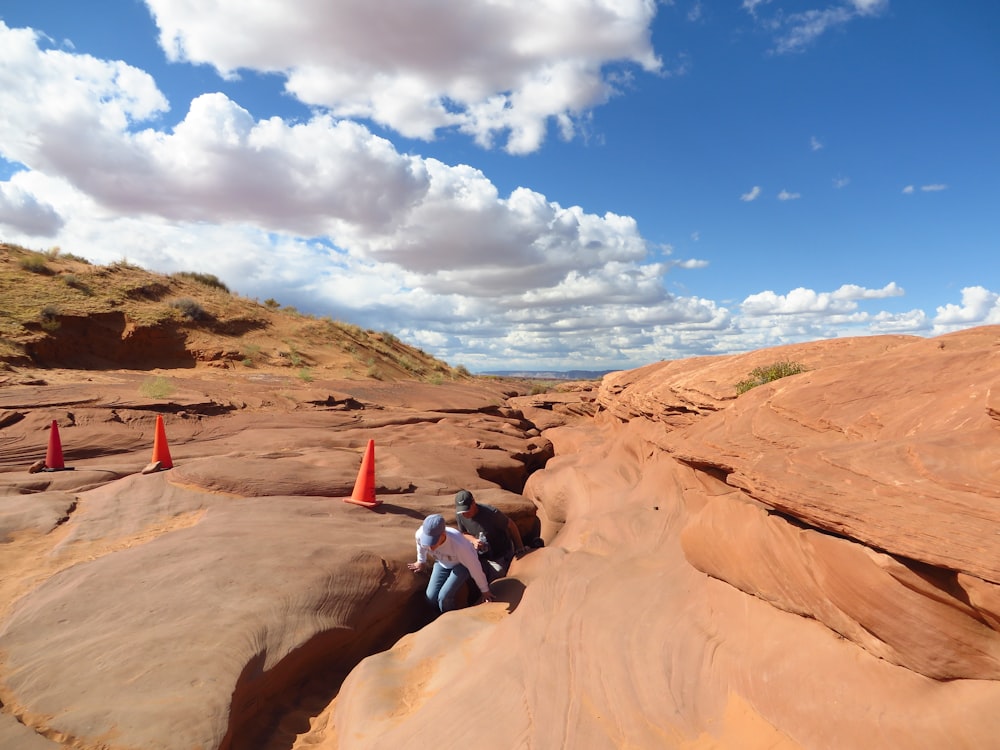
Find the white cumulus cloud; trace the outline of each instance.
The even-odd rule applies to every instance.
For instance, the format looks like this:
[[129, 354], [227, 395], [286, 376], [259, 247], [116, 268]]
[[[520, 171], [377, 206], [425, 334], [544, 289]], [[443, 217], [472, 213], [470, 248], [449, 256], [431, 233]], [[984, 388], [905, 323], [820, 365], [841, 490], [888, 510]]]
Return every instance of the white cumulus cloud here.
[[779, 295], [772, 291], [767, 291], [748, 296], [740, 305], [741, 314], [752, 317], [758, 317], [776, 315], [795, 315], [825, 313], [847, 313], [857, 309], [859, 300], [878, 299], [902, 295], [903, 291], [893, 281], [877, 291], [854, 285], [844, 285], [831, 292], [819, 292], [801, 287], [792, 290], [785, 295]]
[[950, 330], [954, 327], [966, 327], [972, 324], [995, 324], [1000, 323], [1000, 295], [981, 286], [973, 286], [961, 289], [961, 304], [948, 304], [937, 307], [933, 322], [936, 329], [945, 330]]
[[368, 0], [291, 0], [281, 4], [249, 3], [238, 0], [146, 0], [160, 31], [160, 42], [171, 59], [213, 65], [223, 76], [236, 76], [242, 68], [285, 76], [286, 90], [304, 103], [324, 108], [337, 117], [368, 118], [411, 138], [431, 139], [441, 128], [455, 128], [473, 136], [481, 145], [490, 145], [497, 136], [506, 138], [505, 149], [515, 154], [538, 150], [551, 120], [560, 123], [564, 135], [573, 131], [572, 121], [617, 93], [607, 66], [626, 64], [656, 73], [662, 66], [652, 47], [649, 28], [657, 9], [653, 0], [510, 0], [506, 2], [397, 2], [389, 9], [376, 9]]

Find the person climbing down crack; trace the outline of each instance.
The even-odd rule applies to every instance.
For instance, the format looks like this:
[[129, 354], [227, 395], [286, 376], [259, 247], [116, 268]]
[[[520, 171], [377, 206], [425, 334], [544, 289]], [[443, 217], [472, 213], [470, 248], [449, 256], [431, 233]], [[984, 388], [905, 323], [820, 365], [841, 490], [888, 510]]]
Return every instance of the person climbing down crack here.
[[510, 565], [515, 556], [520, 557], [525, 553], [525, 546], [517, 525], [502, 512], [494, 506], [477, 502], [470, 491], [463, 489], [456, 493], [455, 499], [457, 527], [475, 547], [488, 581], [493, 581], [506, 575]]
[[428, 565], [428, 554], [435, 558], [425, 593], [428, 603], [443, 613], [458, 608], [456, 599], [463, 586], [471, 577], [481, 592], [480, 602], [492, 602], [494, 599], [475, 547], [460, 531], [446, 526], [445, 518], [440, 513], [427, 516], [415, 535], [417, 555], [416, 561], [408, 564], [408, 568], [416, 573], [424, 571]]

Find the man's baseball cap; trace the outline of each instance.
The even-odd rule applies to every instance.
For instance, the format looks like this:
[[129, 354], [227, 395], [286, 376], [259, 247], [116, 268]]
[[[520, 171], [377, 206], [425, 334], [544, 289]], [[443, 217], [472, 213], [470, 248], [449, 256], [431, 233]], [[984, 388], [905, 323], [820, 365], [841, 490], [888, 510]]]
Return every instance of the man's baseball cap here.
[[474, 501], [472, 493], [463, 489], [456, 494], [455, 499], [456, 511], [460, 513], [467, 511], [470, 509]]
[[432, 546], [438, 541], [445, 530], [446, 525], [444, 517], [440, 514], [433, 514], [426, 517], [422, 525], [420, 532], [420, 543], [424, 546]]

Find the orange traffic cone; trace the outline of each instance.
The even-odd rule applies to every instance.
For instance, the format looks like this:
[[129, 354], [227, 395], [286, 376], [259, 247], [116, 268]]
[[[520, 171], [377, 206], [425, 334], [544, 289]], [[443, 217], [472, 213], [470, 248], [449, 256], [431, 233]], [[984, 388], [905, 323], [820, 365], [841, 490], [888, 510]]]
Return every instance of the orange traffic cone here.
[[155, 429], [153, 451], [150, 465], [143, 470], [143, 474], [163, 469], [171, 469], [173, 465], [167, 442], [163, 420], [161, 415], [157, 415]]
[[376, 507], [382, 503], [375, 497], [375, 473], [374, 450], [374, 440], [369, 439], [351, 498], [343, 498], [343, 501], [371, 508]]
[[51, 425], [49, 439], [45, 461], [45, 467], [49, 470], [60, 470], [65, 469], [64, 459], [58, 427], [57, 420], [52, 420]]

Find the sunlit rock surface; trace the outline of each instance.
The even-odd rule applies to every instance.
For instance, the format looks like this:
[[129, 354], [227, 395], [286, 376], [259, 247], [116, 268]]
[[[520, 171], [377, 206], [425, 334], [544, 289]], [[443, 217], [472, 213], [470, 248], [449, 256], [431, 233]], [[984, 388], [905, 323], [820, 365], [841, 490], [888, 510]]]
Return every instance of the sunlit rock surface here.
[[[9, 377], [0, 395], [0, 746], [19, 748], [414, 748], [432, 746], [495, 748], [989, 748], [1000, 734], [1000, 330], [988, 327], [930, 339], [890, 336], [818, 342], [738, 355], [657, 363], [554, 394], [510, 396], [496, 387], [341, 382], [329, 384], [184, 378], [168, 399], [143, 398], [134, 373], [32, 386]], [[500, 601], [429, 619], [419, 600], [424, 580], [408, 571], [415, 525], [430, 511], [452, 516], [452, 493], [463, 486], [504, 509], [527, 531], [537, 513], [546, 545], [513, 562], [510, 576], [494, 585]], [[346, 504], [367, 439], [376, 439], [378, 510]], [[25, 467], [44, 454], [50, 419], [59, 419], [70, 471], [28, 474]], [[737, 395], [734, 386], [754, 368], [782, 360], [801, 363], [806, 371]], [[175, 468], [145, 475], [156, 412], [165, 412]]]
[[[231, 378], [183, 379], [170, 397], [142, 398], [140, 377], [108, 372], [97, 382], [21, 384], [11, 375], [0, 391], [0, 408], [19, 415], [0, 434], [3, 449], [0, 498], [0, 743], [5, 748], [44, 746], [130, 748], [248, 747], [266, 739], [303, 681], [347, 671], [363, 655], [384, 647], [428, 618], [418, 598], [424, 583], [404, 566], [414, 556], [413, 531], [428, 512], [454, 514], [453, 493], [463, 486], [504, 509], [528, 530], [534, 519], [534, 506], [519, 493], [531, 467], [544, 465], [552, 446], [528, 422], [498, 406], [503, 396], [494, 387], [338, 383], [336, 390], [297, 386], [293, 379], [235, 382]], [[355, 488], [364, 447], [375, 440], [376, 494], [382, 505], [372, 510], [342, 501]], [[23, 468], [46, 453], [51, 420], [58, 420], [67, 471], [28, 473]], [[156, 413], [164, 413], [173, 469], [147, 474]]]
[[[515, 563], [511, 604], [451, 614], [358, 666], [332, 704], [299, 739], [298, 747], [419, 747], [445, 730], [454, 743], [492, 747], [691, 748], [992, 747], [1000, 733], [997, 562], [1000, 558], [1000, 329], [993, 327], [933, 339], [886, 337], [821, 342], [737, 356], [666, 362], [605, 377], [597, 396], [598, 416], [547, 430], [557, 455], [526, 487], [552, 535], [548, 547]], [[734, 386], [754, 368], [782, 360], [802, 363], [808, 370], [735, 397]]]

